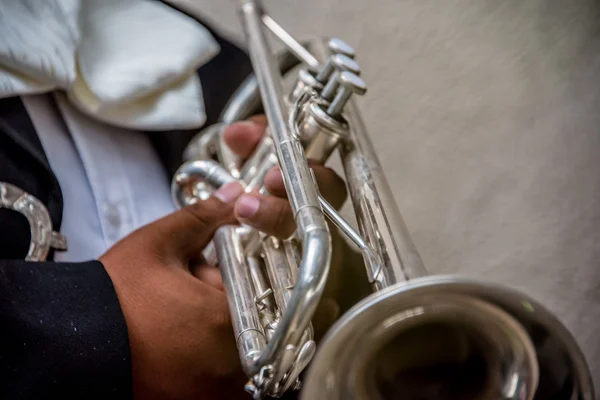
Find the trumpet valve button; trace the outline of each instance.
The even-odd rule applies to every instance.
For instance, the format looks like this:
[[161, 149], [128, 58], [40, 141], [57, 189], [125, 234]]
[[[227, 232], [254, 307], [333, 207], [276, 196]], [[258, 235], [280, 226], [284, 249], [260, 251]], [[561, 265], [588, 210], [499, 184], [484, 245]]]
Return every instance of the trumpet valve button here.
[[349, 45], [349, 44], [338, 38], [331, 38], [328, 43], [328, 47], [331, 53], [338, 54], [342, 54], [355, 59], [356, 54], [355, 49]]
[[367, 87], [364, 81], [360, 77], [353, 73], [348, 71], [342, 71], [337, 77], [338, 85], [340, 86], [340, 90], [331, 103], [326, 112], [332, 117], [338, 117], [342, 112], [345, 106], [353, 94], [364, 95], [367, 91]]
[[321, 92], [321, 97], [328, 102], [332, 101], [339, 87], [340, 82], [339, 79], [340, 74], [345, 71], [350, 72], [356, 76], [361, 75], [360, 66], [352, 59], [346, 56], [338, 54], [332, 58], [333, 67], [335, 71]]
[[360, 66], [356, 61], [349, 57], [343, 54], [335, 54], [329, 58], [327, 62], [321, 70], [316, 76], [316, 80], [322, 84], [325, 84], [332, 76], [336, 71], [351, 71], [358, 75], [360, 74]]

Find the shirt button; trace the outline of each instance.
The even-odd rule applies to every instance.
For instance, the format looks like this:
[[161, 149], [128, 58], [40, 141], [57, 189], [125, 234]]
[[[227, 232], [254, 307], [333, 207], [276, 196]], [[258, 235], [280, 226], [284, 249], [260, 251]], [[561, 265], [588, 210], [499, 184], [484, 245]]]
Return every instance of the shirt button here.
[[105, 212], [107, 220], [111, 225], [115, 227], [119, 227], [121, 224], [121, 216], [118, 207], [114, 205], [108, 205]]

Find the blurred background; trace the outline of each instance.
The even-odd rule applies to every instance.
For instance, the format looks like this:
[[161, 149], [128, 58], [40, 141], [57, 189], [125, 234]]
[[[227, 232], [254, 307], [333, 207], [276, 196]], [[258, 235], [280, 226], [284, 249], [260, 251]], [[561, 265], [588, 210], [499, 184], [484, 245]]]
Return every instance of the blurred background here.
[[[360, 101], [368, 128], [403, 215], [428, 269], [433, 273], [457, 273], [494, 280], [523, 289], [546, 304], [571, 328], [588, 357], [597, 381], [600, 376], [600, 342], [595, 331], [600, 324], [600, 4], [595, 0], [285, 0], [264, 0], [273, 17], [297, 37], [337, 36], [355, 46], [370, 92]], [[172, 0], [176, 4], [208, 17], [221, 32], [243, 41], [232, 2], [223, 0]]]

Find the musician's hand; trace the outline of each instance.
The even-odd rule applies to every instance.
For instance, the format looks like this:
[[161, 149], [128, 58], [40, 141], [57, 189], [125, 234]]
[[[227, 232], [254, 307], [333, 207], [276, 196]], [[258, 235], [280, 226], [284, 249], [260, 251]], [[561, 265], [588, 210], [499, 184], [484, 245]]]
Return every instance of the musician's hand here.
[[176, 212], [134, 232], [118, 243], [100, 258], [113, 281], [127, 323], [131, 349], [134, 398], [148, 400], [161, 399], [247, 399], [247, 394], [243, 390], [246, 379], [242, 372], [231, 324], [226, 297], [220, 285], [220, 276], [216, 268], [199, 263], [198, 256], [221, 224], [236, 223], [232, 205], [242, 191], [240, 184], [230, 184], [207, 200]]
[[[265, 185], [268, 191], [273, 196], [267, 196], [256, 193], [244, 194], [237, 201], [235, 207], [235, 214], [239, 221], [262, 231], [281, 238], [287, 238], [295, 231], [296, 227], [284, 185], [281, 171], [276, 166], [265, 175]], [[313, 320], [316, 338], [320, 338], [339, 316], [340, 310], [338, 303], [340, 288], [342, 252], [347, 249], [342, 243], [340, 237], [335, 234], [336, 230], [332, 228], [334, 247], [332, 267], [326, 289]], [[228, 145], [235, 153], [244, 158], [249, 157], [265, 133], [267, 122], [264, 115], [253, 117], [246, 121], [236, 123], [229, 126], [224, 133], [225, 140]], [[309, 164], [314, 172], [321, 194], [337, 209], [341, 208], [347, 197], [347, 193], [345, 183], [333, 170], [310, 160]]]
[[[235, 208], [235, 212], [238, 219], [245, 224], [277, 237], [286, 238], [292, 234], [296, 228], [291, 209], [286, 193], [281, 172], [278, 167], [275, 167], [265, 175], [265, 185], [268, 191], [272, 196], [261, 195], [257, 193], [245, 194], [238, 199]], [[230, 148], [241, 157], [249, 157], [265, 133], [267, 122], [263, 115], [253, 117], [246, 121], [235, 123], [229, 126], [224, 133], [225, 141]], [[331, 205], [339, 209], [346, 200], [347, 195], [345, 183], [333, 170], [310, 160], [309, 164], [314, 172], [321, 194], [329, 201]]]

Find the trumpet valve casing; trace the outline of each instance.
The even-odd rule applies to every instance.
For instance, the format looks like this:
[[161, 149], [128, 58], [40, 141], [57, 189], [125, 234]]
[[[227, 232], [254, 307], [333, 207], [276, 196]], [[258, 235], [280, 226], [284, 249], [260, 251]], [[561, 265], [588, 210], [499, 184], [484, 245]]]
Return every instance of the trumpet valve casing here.
[[312, 101], [305, 108], [299, 128], [301, 133], [300, 140], [305, 150], [304, 151], [307, 158], [323, 162], [327, 160], [338, 146], [348, 135], [349, 126], [345, 119], [341, 118], [334, 118], [327, 114], [324, 108], [324, 105], [316, 101]]

